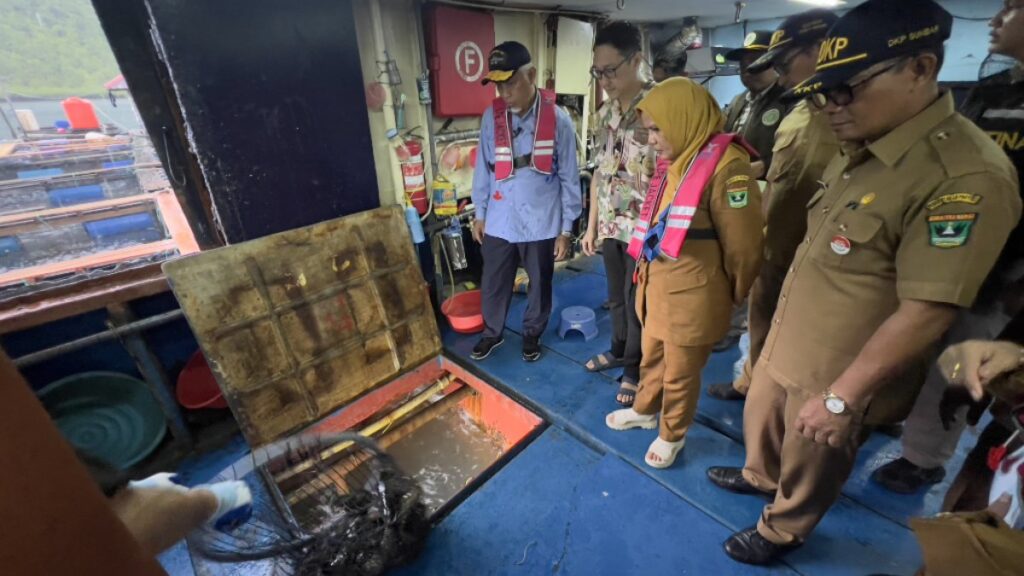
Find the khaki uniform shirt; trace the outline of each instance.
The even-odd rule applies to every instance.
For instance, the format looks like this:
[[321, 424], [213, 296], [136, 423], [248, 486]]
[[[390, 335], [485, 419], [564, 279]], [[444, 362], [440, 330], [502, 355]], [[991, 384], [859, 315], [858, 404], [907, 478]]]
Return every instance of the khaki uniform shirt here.
[[969, 307], [1021, 213], [1016, 172], [1004, 153], [979, 129], [954, 111], [952, 96], [947, 92], [921, 113], [868, 146], [836, 157], [825, 170], [823, 185], [808, 204], [808, 235], [797, 251], [780, 294], [778, 308], [761, 357], [772, 377], [781, 383], [817, 394], [832, 384], [851, 363], [882, 323], [896, 311], [901, 300], [917, 300]]
[[829, 125], [825, 113], [801, 100], [782, 121], [776, 133], [772, 162], [767, 173], [765, 264], [780, 268], [788, 267], [807, 230], [807, 204], [820, 186], [819, 182], [826, 167], [839, 152], [839, 143]]
[[[759, 272], [762, 256], [763, 222], [759, 187], [751, 176], [750, 163], [745, 160], [734, 160], [721, 168], [708, 184], [692, 219], [687, 238], [677, 260], [673, 261], [661, 256], [651, 263], [641, 262], [639, 269], [639, 285], [637, 291], [637, 313], [643, 324], [643, 330], [658, 339], [679, 346], [694, 346], [711, 344], [721, 339], [729, 328], [733, 305], [742, 302]], [[700, 232], [714, 231], [717, 239], [700, 239]], [[671, 201], [670, 194], [665, 193], [665, 201]]]
[[595, 158], [597, 166], [594, 176], [596, 182], [598, 218], [597, 238], [599, 242], [607, 238], [612, 238], [628, 244], [645, 198], [649, 182], [654, 170], [654, 152], [649, 150], [648, 135], [636, 111], [636, 106], [648, 93], [653, 85], [643, 86], [624, 113], [617, 99], [610, 99], [598, 111], [595, 118], [597, 151]]
[[[767, 166], [771, 165], [776, 131], [789, 109], [780, 99], [786, 90], [781, 86], [774, 84], [759, 95], [751, 97], [749, 91], [745, 91], [734, 98], [726, 110], [725, 132], [738, 132], [757, 151], [761, 161]], [[739, 122], [746, 111], [746, 119], [741, 127]]]

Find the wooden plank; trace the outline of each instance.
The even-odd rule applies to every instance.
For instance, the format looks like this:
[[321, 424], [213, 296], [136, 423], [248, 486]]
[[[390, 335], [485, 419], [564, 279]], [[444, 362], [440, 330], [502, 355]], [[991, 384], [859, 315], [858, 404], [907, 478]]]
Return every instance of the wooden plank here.
[[0, 236], [16, 236], [45, 229], [82, 224], [94, 221], [153, 211], [156, 206], [152, 198], [146, 201], [129, 203], [123, 206], [83, 212], [75, 212], [58, 217], [45, 219], [22, 219], [21, 223], [5, 225], [0, 224]]
[[18, 224], [62, 218], [75, 214], [121, 207], [133, 204], [154, 202], [155, 198], [153, 193], [149, 193], [117, 198], [112, 198], [69, 206], [34, 211], [0, 215], [0, 228]]
[[158, 205], [161, 218], [168, 232], [182, 254], [188, 254], [199, 252], [200, 248], [188, 220], [174, 191], [169, 189], [150, 194], [155, 198]]
[[13, 179], [0, 181], [0, 192], [4, 192], [21, 187], [32, 185], [37, 185], [42, 182], [51, 183], [59, 183], [65, 181], [74, 182], [85, 177], [101, 175], [118, 172], [130, 172], [143, 169], [162, 168], [162, 165], [158, 162], [152, 162], [150, 163], [143, 163], [111, 168], [103, 168], [63, 174], [56, 176], [26, 179]]
[[164, 270], [221, 387], [251, 446], [260, 446], [314, 422], [382, 384], [436, 356], [441, 346], [435, 317], [401, 208], [391, 207], [361, 213], [164, 263]]
[[38, 294], [31, 294], [0, 305], [0, 334], [16, 332], [103, 308], [112, 303], [121, 303], [169, 291], [169, 286], [158, 266], [148, 265], [137, 270], [128, 270], [105, 277], [60, 287]]
[[174, 251], [177, 247], [173, 240], [165, 240], [157, 242], [145, 244], [93, 254], [80, 258], [54, 263], [23, 268], [0, 274], [0, 286], [25, 282], [34, 282], [40, 279], [61, 274], [77, 272], [118, 263], [125, 261], [154, 255], [164, 252]]

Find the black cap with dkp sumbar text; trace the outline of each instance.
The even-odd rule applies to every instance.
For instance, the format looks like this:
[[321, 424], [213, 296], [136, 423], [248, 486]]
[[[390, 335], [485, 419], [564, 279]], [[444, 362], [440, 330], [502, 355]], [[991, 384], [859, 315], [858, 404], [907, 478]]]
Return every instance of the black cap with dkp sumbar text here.
[[834, 88], [874, 65], [898, 57], [912, 54], [923, 49], [939, 47], [950, 37], [953, 21], [951, 14], [933, 0], [869, 0], [846, 13], [830, 30], [822, 46], [814, 75], [794, 88], [789, 95], [803, 97]]
[[782, 54], [794, 47], [804, 47], [812, 45], [825, 37], [828, 31], [838, 19], [837, 15], [830, 11], [822, 9], [813, 9], [789, 17], [772, 33], [769, 47], [767, 52], [750, 66], [749, 70], [754, 73], [759, 73], [767, 69]]
[[504, 82], [510, 79], [521, 67], [531, 63], [531, 57], [527, 48], [519, 42], [507, 41], [492, 49], [488, 57], [488, 72], [481, 83], [485, 85], [491, 82]]

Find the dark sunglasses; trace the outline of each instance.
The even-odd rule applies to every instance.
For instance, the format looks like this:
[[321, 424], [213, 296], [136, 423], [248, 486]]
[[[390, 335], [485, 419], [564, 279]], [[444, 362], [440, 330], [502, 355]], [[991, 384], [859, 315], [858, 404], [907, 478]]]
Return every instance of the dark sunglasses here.
[[593, 78], [598, 80], [603, 77], [607, 79], [614, 79], [617, 75], [617, 70], [629, 61], [637, 52], [631, 52], [617, 65], [613, 67], [600, 69], [592, 66], [590, 69], [590, 74]]
[[824, 109], [829, 102], [841, 107], [849, 105], [854, 99], [855, 95], [854, 90], [858, 87], [862, 86], [879, 76], [890, 71], [900, 64], [902, 60], [900, 60], [882, 68], [854, 83], [844, 83], [827, 90], [813, 94], [810, 98], [811, 102], [819, 109]]

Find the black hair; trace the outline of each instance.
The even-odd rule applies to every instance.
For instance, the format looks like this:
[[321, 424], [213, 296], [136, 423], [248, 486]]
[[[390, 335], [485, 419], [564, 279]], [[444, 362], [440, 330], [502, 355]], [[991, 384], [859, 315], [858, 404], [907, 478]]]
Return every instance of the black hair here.
[[670, 77], [684, 75], [688, 57], [685, 47], [677, 43], [671, 42], [658, 52], [653, 61], [652, 68], [661, 68]]
[[595, 48], [604, 45], [612, 46], [624, 56], [628, 56], [642, 51], [642, 35], [639, 27], [632, 23], [624, 21], [613, 21], [601, 27], [597, 33], [595, 41]]

